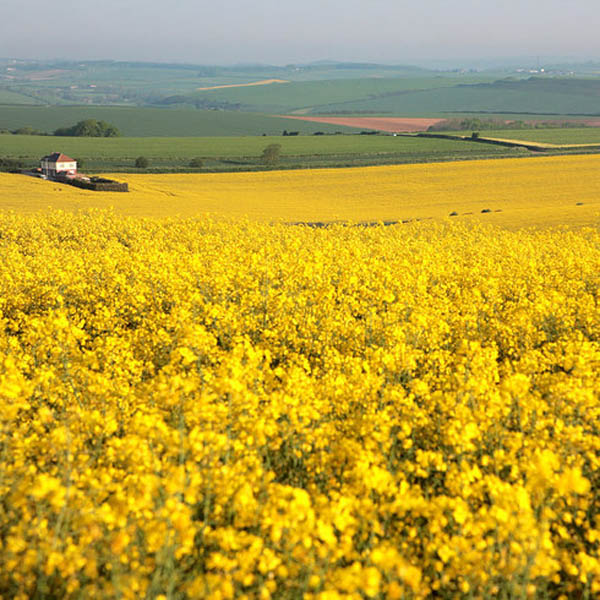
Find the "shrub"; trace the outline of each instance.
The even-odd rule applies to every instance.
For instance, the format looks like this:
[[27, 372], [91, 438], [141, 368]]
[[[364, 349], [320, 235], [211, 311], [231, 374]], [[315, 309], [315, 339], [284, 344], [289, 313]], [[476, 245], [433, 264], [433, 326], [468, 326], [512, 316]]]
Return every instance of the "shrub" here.
[[269, 144], [263, 151], [261, 158], [262, 163], [266, 165], [271, 166], [275, 165], [279, 162], [280, 158], [281, 144]]
[[121, 134], [117, 127], [104, 121], [98, 121], [94, 119], [85, 119], [70, 127], [57, 128], [54, 132], [54, 136], [87, 137], [119, 137]]
[[0, 158], [0, 171], [6, 171], [22, 169], [25, 165], [23, 161], [17, 159], [7, 158]]
[[199, 168], [203, 167], [203, 161], [200, 157], [196, 157], [192, 159], [191, 159], [189, 163], [189, 167], [195, 168]]
[[17, 129], [11, 132], [15, 135], [45, 135], [44, 133], [38, 130], [37, 130], [30, 126], [25, 126]]
[[149, 166], [150, 162], [149, 162], [148, 158], [144, 157], [145, 156], [140, 156], [136, 158], [135, 163], [135, 167], [141, 169], [145, 169]]

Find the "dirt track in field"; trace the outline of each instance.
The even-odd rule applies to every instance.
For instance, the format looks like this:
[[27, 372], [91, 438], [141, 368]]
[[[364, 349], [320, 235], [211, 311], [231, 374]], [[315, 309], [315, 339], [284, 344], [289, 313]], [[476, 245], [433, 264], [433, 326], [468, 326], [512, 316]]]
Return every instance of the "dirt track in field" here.
[[277, 83], [289, 83], [289, 80], [273, 79], [268, 79], [255, 82], [239, 84], [231, 84], [215, 86], [195, 88], [199, 91], [220, 89], [242, 87], [246, 87], [266, 85]]
[[389, 132], [415, 132], [426, 131], [428, 127], [444, 120], [439, 118], [406, 118], [384, 117], [318, 117], [279, 115], [287, 118], [294, 119], [353, 127], [363, 129], [370, 129]]

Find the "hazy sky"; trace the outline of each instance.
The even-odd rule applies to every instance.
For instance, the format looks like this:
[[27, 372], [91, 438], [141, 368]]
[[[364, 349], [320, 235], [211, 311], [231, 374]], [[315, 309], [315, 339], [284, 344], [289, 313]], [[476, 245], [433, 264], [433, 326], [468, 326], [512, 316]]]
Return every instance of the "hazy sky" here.
[[0, 56], [28, 58], [68, 58], [171, 61], [212, 64], [258, 61], [279, 64], [325, 59], [342, 60], [413, 62], [429, 59], [472, 59], [499, 56], [570, 56], [578, 58], [600, 58], [600, 0], [315, 0], [173, 0], [162, 2], [155, 0], [43, 0], [10, 1], [11, 10], [0, 10]]

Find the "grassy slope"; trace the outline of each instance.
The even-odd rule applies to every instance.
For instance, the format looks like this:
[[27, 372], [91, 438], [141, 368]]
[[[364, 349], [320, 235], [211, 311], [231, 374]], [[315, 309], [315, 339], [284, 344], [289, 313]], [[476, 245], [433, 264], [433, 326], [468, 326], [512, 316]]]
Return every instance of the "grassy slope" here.
[[336, 170], [332, 169], [251, 173], [164, 175], [119, 174], [118, 179], [129, 182], [131, 191], [127, 194], [93, 192], [18, 175], [0, 174], [0, 208], [26, 212], [54, 207], [69, 210], [113, 207], [117, 213], [141, 216], [198, 216], [208, 212], [229, 217], [247, 216], [257, 220], [311, 221], [346, 219], [358, 221], [448, 218], [451, 212], [458, 212], [457, 220], [474, 219], [509, 227], [559, 225], [597, 225], [600, 211], [600, 182], [596, 176], [600, 163], [600, 156], [574, 156], [568, 157], [540, 157], [521, 160], [494, 160]]
[[252, 113], [221, 111], [206, 111], [191, 109], [171, 109], [128, 107], [44, 106], [1, 106], [0, 111], [0, 129], [12, 130], [27, 125], [42, 131], [51, 132], [60, 127], [71, 125], [81, 120], [89, 118], [108, 121], [118, 127], [125, 136], [141, 137], [150, 136], [238, 136], [246, 135], [279, 134], [285, 129], [299, 131], [303, 133], [319, 131], [334, 132], [339, 130], [352, 131], [352, 129], [338, 126], [297, 121], [271, 116]]
[[498, 82], [491, 84], [458, 86], [447, 88], [414, 92], [399, 95], [342, 103], [329, 106], [328, 111], [367, 111], [408, 115], [438, 114], [445, 112], [475, 112], [561, 114], [599, 114], [600, 110], [597, 81], [590, 79], [588, 84], [574, 81], [573, 88], [563, 84], [563, 80], [556, 80], [555, 86], [549, 85], [553, 80], [531, 81], [527, 80], [522, 82]]
[[0, 114], [4, 109], [3, 105], [34, 105], [39, 103], [36, 100], [24, 94], [19, 93], [4, 89], [0, 89]]

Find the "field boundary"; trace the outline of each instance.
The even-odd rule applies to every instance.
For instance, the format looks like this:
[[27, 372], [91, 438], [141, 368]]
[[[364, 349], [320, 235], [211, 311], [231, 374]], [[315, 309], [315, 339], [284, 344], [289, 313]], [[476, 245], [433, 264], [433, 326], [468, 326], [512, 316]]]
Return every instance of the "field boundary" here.
[[515, 140], [500, 138], [496, 138], [481, 136], [476, 137], [447, 134], [421, 132], [423, 133], [412, 134], [418, 137], [427, 137], [452, 140], [460, 140], [470, 142], [482, 143], [514, 148], [520, 147], [535, 152], [543, 152], [559, 150], [596, 150], [600, 151], [600, 143], [570, 144], [555, 144], [540, 142], [535, 142], [524, 140]]

